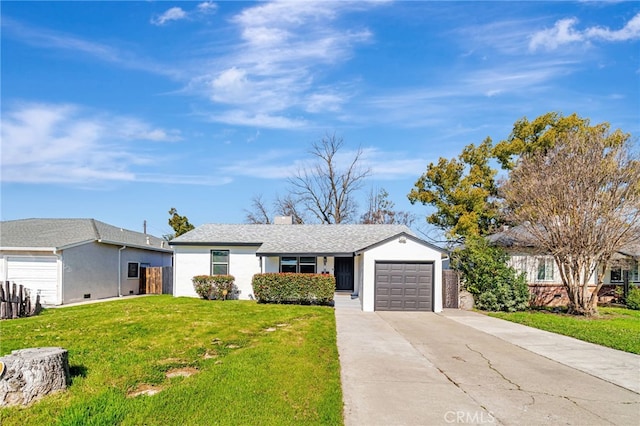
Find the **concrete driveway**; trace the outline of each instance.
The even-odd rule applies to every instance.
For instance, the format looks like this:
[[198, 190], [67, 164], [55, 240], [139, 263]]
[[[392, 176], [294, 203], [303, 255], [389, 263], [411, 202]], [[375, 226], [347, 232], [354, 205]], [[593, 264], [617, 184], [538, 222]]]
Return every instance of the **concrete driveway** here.
[[[555, 346], [554, 333], [547, 336], [527, 327], [509, 332], [503, 329], [501, 338], [480, 330], [482, 315], [460, 311], [448, 311], [443, 314], [390, 312], [365, 313], [347, 299], [336, 297], [336, 314], [346, 425], [528, 424], [536, 425], [637, 425], [640, 418], [640, 394], [624, 387], [533, 352], [508, 341], [512, 339], [547, 341], [546, 350]], [[640, 383], [640, 356], [622, 353], [623, 357], [614, 361], [616, 369], [626, 369], [631, 383]], [[588, 351], [594, 365], [608, 365], [607, 352]], [[558, 348], [567, 357], [572, 348], [565, 342]], [[532, 333], [530, 339], [523, 338], [523, 331]], [[473, 327], [464, 323], [475, 320]], [[580, 345], [575, 351], [583, 351]]]

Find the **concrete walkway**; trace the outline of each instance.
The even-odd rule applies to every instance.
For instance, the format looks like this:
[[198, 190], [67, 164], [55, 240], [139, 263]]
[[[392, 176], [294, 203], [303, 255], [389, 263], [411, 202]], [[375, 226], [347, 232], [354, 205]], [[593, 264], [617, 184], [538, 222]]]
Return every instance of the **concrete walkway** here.
[[[358, 302], [340, 294], [336, 299], [336, 315], [346, 425], [436, 425], [441, 424], [636, 425], [640, 416], [640, 394], [633, 390], [640, 380], [640, 357], [635, 355], [613, 358], [611, 350], [598, 351], [600, 347], [470, 312], [460, 311], [447, 311], [441, 314], [390, 312], [365, 313], [360, 311]], [[580, 364], [583, 371], [567, 366], [574, 362]], [[563, 362], [547, 356], [551, 352]], [[598, 367], [588, 372], [589, 365]], [[533, 350], [548, 352], [541, 355]], [[602, 379], [596, 375], [609, 375]]]

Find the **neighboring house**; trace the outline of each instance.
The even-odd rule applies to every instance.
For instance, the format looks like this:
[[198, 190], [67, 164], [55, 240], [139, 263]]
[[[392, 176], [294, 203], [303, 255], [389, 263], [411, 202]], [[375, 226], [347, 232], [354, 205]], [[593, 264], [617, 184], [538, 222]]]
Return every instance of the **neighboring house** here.
[[43, 305], [59, 305], [73, 302], [134, 294], [139, 294], [140, 268], [146, 266], [171, 266], [173, 253], [166, 242], [153, 236], [120, 228], [92, 219], [26, 219], [0, 222], [0, 279], [21, 284], [30, 290], [33, 299], [39, 294]]
[[214, 274], [233, 274], [242, 299], [252, 299], [252, 278], [254, 274], [274, 272], [325, 273], [336, 276], [336, 291], [352, 292], [352, 297], [358, 297], [363, 311], [386, 310], [422, 310], [438, 312], [442, 310], [442, 258], [446, 251], [418, 238], [404, 225], [303, 225], [281, 224], [262, 225], [256, 224], [234, 225], [205, 224], [169, 242], [175, 250], [174, 281], [174, 296], [196, 296], [192, 282], [192, 276]]
[[[524, 272], [533, 298], [532, 303], [539, 306], [560, 306], [568, 304], [568, 297], [562, 283], [558, 268], [553, 256], [541, 253], [535, 248], [530, 234], [521, 226], [516, 226], [487, 237], [493, 243], [504, 248], [510, 256], [509, 264], [519, 272]], [[611, 263], [606, 266], [603, 283], [599, 296], [604, 299], [613, 298], [615, 286], [622, 285], [624, 278], [628, 277], [630, 283], [640, 284], [638, 276], [640, 256], [640, 244], [632, 244], [618, 251], [614, 256]], [[592, 292], [596, 285], [595, 275], [590, 278], [589, 286]]]

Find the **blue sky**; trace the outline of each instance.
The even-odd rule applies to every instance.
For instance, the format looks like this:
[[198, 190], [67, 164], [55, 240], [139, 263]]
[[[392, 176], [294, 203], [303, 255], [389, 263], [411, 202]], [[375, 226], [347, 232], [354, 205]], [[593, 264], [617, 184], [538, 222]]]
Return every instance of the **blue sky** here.
[[362, 207], [369, 188], [386, 188], [397, 208], [417, 214], [416, 228], [430, 232], [423, 224], [427, 207], [410, 205], [405, 196], [429, 163], [456, 156], [464, 146], [490, 137], [496, 142], [508, 136], [514, 121], [552, 111], [589, 117], [593, 123], [607, 121], [637, 138], [640, 133], [640, 2], [292, 2], [21, 2], [1, 2], [2, 220], [36, 217], [89, 217], [140, 232], [145, 219], [150, 233], [158, 236], [170, 232], [168, 210], [174, 206], [195, 225], [206, 223], [242, 223], [253, 196], [261, 194], [267, 200], [286, 193], [286, 178], [306, 163], [310, 144], [331, 133], [343, 138], [345, 158], [361, 147], [364, 164], [373, 171], [362, 193]]

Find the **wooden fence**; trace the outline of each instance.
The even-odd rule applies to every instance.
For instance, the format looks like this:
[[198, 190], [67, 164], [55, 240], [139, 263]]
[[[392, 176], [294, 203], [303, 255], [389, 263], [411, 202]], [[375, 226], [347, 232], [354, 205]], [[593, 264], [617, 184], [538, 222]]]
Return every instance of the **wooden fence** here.
[[442, 288], [443, 308], [459, 308], [459, 276], [457, 271], [445, 269], [442, 272]]
[[24, 288], [23, 285], [18, 285], [14, 282], [12, 285], [9, 281], [5, 281], [4, 286], [0, 285], [0, 319], [13, 319], [30, 316], [36, 314], [42, 309], [40, 303], [40, 297], [38, 294], [36, 298], [35, 306], [32, 306], [29, 290]]
[[139, 294], [173, 294], [173, 269], [170, 265], [163, 267], [145, 267], [141, 268]]

